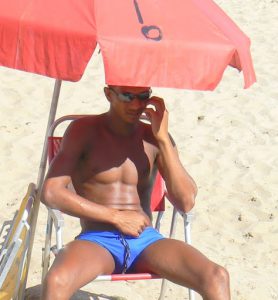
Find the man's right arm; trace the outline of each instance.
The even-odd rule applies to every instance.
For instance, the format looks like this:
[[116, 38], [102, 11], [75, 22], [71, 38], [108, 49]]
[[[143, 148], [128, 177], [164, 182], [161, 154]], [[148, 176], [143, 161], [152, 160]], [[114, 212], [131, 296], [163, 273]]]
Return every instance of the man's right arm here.
[[[112, 210], [108, 208], [94, 203], [78, 195], [67, 187], [72, 184], [72, 175], [77, 166], [84, 149], [86, 133], [88, 126], [83, 120], [77, 120], [71, 124], [65, 134], [62, 142], [60, 151], [53, 160], [50, 166], [43, 188], [42, 202], [49, 207], [58, 209], [67, 214], [80, 218], [93, 219], [97, 221], [108, 222], [111, 218]], [[84, 134], [80, 134], [81, 131]]]
[[78, 195], [66, 187], [72, 182], [69, 176], [60, 176], [58, 177], [51, 177], [46, 179], [43, 190], [43, 203], [49, 207], [58, 209], [67, 214], [83, 219], [87, 219], [92, 221], [112, 224], [123, 233], [128, 235], [137, 236], [144, 230], [144, 228], [151, 225], [149, 218], [142, 212], [132, 211], [122, 211], [92, 202]]

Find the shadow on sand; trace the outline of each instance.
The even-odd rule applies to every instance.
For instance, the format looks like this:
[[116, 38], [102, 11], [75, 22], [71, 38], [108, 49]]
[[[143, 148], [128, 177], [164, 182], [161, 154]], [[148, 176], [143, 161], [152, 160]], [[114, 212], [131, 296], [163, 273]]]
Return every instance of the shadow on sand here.
[[[110, 296], [102, 294], [95, 294], [85, 291], [79, 290], [79, 291], [75, 293], [73, 297], [71, 297], [71, 300], [127, 300], [126, 298], [118, 296]], [[26, 289], [25, 296], [24, 300], [40, 300], [41, 290], [41, 285], [36, 285], [38, 286], [28, 287], [30, 288]]]

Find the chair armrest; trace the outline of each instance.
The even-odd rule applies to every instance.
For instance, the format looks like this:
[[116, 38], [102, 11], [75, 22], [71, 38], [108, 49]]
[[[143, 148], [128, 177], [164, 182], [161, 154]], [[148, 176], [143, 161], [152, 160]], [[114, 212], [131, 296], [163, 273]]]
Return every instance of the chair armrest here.
[[190, 223], [193, 221], [194, 217], [194, 215], [192, 211], [186, 212], [188, 213], [180, 211], [179, 212], [179, 213], [183, 218], [185, 222]]
[[[62, 234], [62, 230], [64, 226], [64, 219], [62, 213], [58, 210], [47, 207], [48, 211], [48, 216], [46, 230], [45, 245], [43, 249], [42, 250], [42, 280], [44, 280], [48, 270], [50, 262], [50, 255], [51, 251], [55, 254], [57, 254], [59, 250], [63, 247]], [[51, 245], [52, 239], [52, 230], [54, 225], [55, 231], [56, 244], [53, 246]]]
[[187, 213], [179, 211], [179, 213], [182, 217], [184, 222], [184, 228], [185, 238], [185, 242], [189, 244], [190, 245], [192, 244], [191, 235], [191, 223], [193, 220], [194, 216], [192, 212], [192, 211], [187, 212]]
[[60, 210], [56, 209], [48, 208], [49, 214], [53, 221], [53, 223], [56, 229], [64, 227], [64, 223], [65, 224], [63, 216]]
[[[57, 209], [53, 209], [48, 207], [48, 216], [47, 225], [46, 236], [44, 252], [44, 256], [43, 261], [47, 258], [48, 262], [49, 261], [49, 253], [50, 251], [58, 253], [59, 250], [63, 248], [63, 241], [62, 232], [65, 222], [64, 223], [64, 218], [61, 212]], [[56, 243], [56, 245], [52, 246], [51, 247], [52, 227], [53, 225], [55, 229]], [[48, 267], [48, 263], [47, 264], [47, 269]]]
[[[177, 210], [180, 215], [181, 215], [184, 220], [184, 222], [191, 223], [193, 221], [194, 215], [192, 211], [192, 210], [188, 212], [183, 212], [179, 210]], [[168, 200], [171, 205], [172, 205], [174, 209], [176, 209], [173, 204], [171, 200], [170, 202], [170, 197], [168, 191], [166, 190], [164, 195]]]

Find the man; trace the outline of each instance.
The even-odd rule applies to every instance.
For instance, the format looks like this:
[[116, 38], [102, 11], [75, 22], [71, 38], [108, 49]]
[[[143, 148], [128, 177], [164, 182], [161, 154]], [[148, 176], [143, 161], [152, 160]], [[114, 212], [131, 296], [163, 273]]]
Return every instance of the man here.
[[[181, 241], [163, 238], [151, 225], [150, 198], [154, 177], [158, 169], [165, 181], [171, 200], [177, 209], [187, 212], [193, 207], [197, 189], [193, 180], [183, 167], [179, 159], [177, 150], [172, 139], [168, 133], [168, 114], [163, 99], [151, 96], [151, 89], [144, 87], [109, 86], [104, 88], [105, 95], [110, 104], [109, 111], [100, 115], [82, 118], [72, 123], [66, 132], [62, 143], [61, 150], [52, 163], [43, 189], [44, 203], [53, 208], [57, 208], [66, 213], [81, 218], [82, 233], [59, 253], [45, 279], [42, 299], [69, 299], [75, 291], [99, 275], [130, 271], [155, 273], [176, 283], [193, 289], [209, 300], [225, 300], [230, 299], [228, 272], [224, 269], [212, 262], [192, 247]], [[150, 118], [150, 125], [138, 120], [143, 112]], [[77, 193], [67, 188], [71, 183]]]

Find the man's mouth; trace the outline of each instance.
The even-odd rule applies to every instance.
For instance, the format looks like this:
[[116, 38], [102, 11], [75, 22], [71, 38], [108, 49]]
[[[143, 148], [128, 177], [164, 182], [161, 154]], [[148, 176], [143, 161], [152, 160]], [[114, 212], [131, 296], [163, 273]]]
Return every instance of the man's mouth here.
[[138, 117], [139, 119], [140, 115], [141, 117], [142, 111], [130, 111], [126, 113], [128, 114], [128, 115], [132, 117]]

